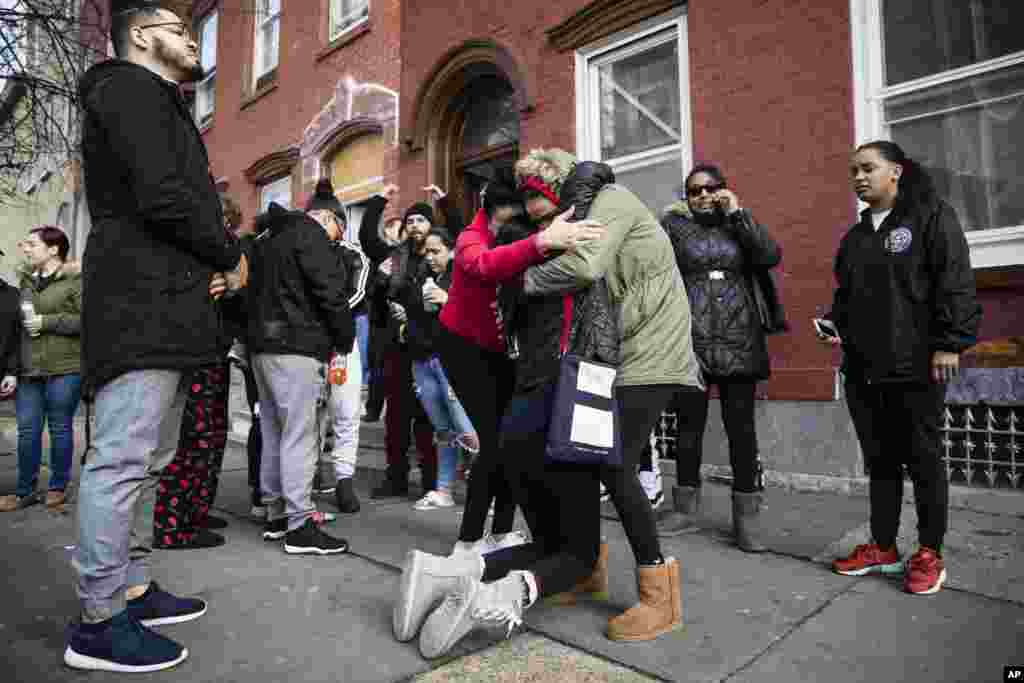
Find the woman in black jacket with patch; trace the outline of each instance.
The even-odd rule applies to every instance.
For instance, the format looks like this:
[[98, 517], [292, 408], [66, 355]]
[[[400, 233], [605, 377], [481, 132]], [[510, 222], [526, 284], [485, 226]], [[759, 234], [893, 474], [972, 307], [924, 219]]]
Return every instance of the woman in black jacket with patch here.
[[[935, 594], [947, 579], [941, 548], [948, 521], [948, 480], [940, 442], [940, 424], [947, 382], [958, 374], [959, 354], [974, 344], [981, 318], [968, 246], [955, 211], [937, 196], [929, 175], [893, 142], [875, 141], [857, 148], [850, 164], [851, 181], [858, 198], [869, 206], [843, 238], [834, 265], [838, 285], [830, 318], [839, 332], [837, 336], [819, 335], [825, 343], [843, 346], [847, 402], [869, 471], [872, 543], [857, 546], [848, 557], [835, 560], [832, 568], [840, 574], [904, 573], [904, 589], [912, 594]], [[913, 481], [920, 546], [904, 567], [896, 544], [902, 502], [904, 465]]]
[[694, 168], [683, 183], [687, 199], [668, 207], [661, 223], [670, 236], [691, 306], [693, 342], [708, 390], [691, 389], [679, 392], [674, 401], [678, 430], [676, 454], [678, 486], [673, 489], [673, 508], [659, 518], [659, 535], [670, 536], [694, 529], [699, 515], [703, 437], [706, 426], [710, 385], [718, 386], [733, 475], [733, 524], [737, 545], [748, 553], [765, 551], [759, 537], [758, 521], [763, 498], [763, 485], [755, 426], [755, 390], [757, 381], [767, 379], [770, 373], [766, 342], [752, 282], [758, 270], [765, 273], [779, 264], [782, 254], [777, 244], [728, 187], [720, 168], [705, 163]]

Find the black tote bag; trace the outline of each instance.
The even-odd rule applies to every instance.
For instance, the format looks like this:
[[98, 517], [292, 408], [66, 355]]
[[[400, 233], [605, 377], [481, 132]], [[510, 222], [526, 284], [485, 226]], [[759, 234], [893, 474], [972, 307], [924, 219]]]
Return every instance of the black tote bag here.
[[620, 427], [614, 386], [618, 371], [620, 337], [617, 311], [612, 306], [606, 283], [602, 279], [576, 298], [567, 351], [562, 357], [552, 403], [545, 458], [550, 462], [568, 464], [622, 466]]

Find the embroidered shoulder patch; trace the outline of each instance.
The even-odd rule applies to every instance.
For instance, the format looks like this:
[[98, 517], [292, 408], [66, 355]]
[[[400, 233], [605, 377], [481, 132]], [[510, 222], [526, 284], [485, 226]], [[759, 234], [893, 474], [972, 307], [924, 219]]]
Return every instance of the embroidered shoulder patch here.
[[885, 241], [885, 249], [892, 254], [897, 254], [905, 252], [910, 248], [913, 238], [911, 230], [904, 226], [900, 226], [887, 235]]

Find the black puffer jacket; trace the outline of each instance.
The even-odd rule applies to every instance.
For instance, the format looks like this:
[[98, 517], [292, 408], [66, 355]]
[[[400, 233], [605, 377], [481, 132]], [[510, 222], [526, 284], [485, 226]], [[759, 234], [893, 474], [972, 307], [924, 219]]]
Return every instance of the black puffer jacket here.
[[331, 351], [347, 354], [351, 352], [355, 336], [354, 322], [349, 304], [348, 277], [339, 250], [333, 248], [323, 228], [304, 213], [285, 210], [272, 203], [269, 212], [269, 235], [256, 241], [249, 296], [248, 342], [252, 353], [297, 354], [326, 361]]
[[723, 216], [720, 224], [707, 226], [696, 223], [687, 204], [680, 201], [667, 208], [661, 223], [669, 235], [686, 288], [690, 304], [692, 321], [691, 332], [695, 351], [705, 374], [710, 377], [766, 379], [771, 372], [765, 337], [750, 281], [754, 269], [771, 269], [781, 261], [781, 251], [764, 227], [755, 221], [748, 210], [742, 209], [731, 216]]
[[[521, 281], [503, 283], [499, 292], [499, 306], [505, 326], [506, 347], [516, 358], [516, 393], [525, 392], [557, 379], [562, 352], [561, 341], [567, 318], [579, 328], [583, 316], [600, 308], [599, 303], [588, 296], [589, 289], [567, 296], [527, 296], [522, 292]], [[596, 162], [580, 162], [565, 180], [561, 189], [560, 210], [575, 206], [573, 220], [581, 220], [587, 216], [594, 198], [602, 187], [614, 181], [614, 172], [607, 165]], [[595, 328], [580, 334], [579, 343], [605, 362], [617, 362], [621, 331], [617, 316], [606, 307], [594, 318]], [[532, 226], [512, 222], [503, 227], [496, 239], [498, 246], [528, 237], [534, 231]]]
[[208, 290], [213, 272], [234, 270], [242, 253], [225, 231], [220, 201], [210, 174], [207, 153], [190, 111], [175, 86], [140, 65], [115, 59], [93, 66], [81, 79], [79, 90], [83, 110], [82, 145], [86, 190], [92, 221], [83, 259], [82, 362], [84, 395], [89, 396], [104, 383], [128, 371], [144, 369], [186, 370], [216, 363], [223, 359], [223, 341], [218, 313]]

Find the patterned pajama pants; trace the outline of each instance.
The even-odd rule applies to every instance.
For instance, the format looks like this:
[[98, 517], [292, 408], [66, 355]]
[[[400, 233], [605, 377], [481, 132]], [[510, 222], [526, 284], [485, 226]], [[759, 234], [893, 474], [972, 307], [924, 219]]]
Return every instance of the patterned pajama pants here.
[[189, 543], [197, 531], [204, 526], [217, 491], [228, 430], [228, 399], [230, 387], [230, 373], [228, 363], [202, 368], [193, 372], [190, 378], [177, 451], [173, 460], [162, 473], [154, 509], [154, 546], [165, 547]]

